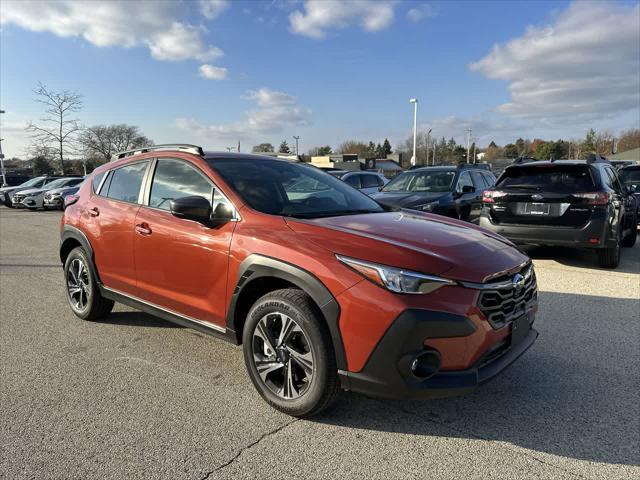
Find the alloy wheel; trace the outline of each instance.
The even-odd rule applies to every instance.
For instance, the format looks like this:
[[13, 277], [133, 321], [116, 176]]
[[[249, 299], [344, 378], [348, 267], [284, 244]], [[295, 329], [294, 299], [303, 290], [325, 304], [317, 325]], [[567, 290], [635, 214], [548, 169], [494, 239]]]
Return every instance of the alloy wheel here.
[[70, 264], [66, 274], [68, 296], [73, 307], [80, 311], [84, 310], [89, 301], [90, 294], [89, 279], [89, 272], [84, 262], [79, 258], [74, 258]]
[[314, 358], [310, 343], [307, 336], [299, 325], [290, 317], [282, 313], [269, 313], [261, 318], [258, 322], [253, 333], [252, 342], [252, 354], [255, 367], [261, 380], [271, 392], [284, 399], [291, 400], [302, 396], [310, 387], [314, 373]]

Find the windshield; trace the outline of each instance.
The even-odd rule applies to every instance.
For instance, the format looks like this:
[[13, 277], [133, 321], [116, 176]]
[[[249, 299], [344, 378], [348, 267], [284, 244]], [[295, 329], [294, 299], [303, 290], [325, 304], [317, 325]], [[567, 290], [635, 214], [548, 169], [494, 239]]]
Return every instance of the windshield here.
[[424, 170], [422, 171], [405, 172], [399, 175], [382, 188], [381, 191], [392, 192], [447, 192], [451, 190], [456, 171], [446, 170]]
[[61, 178], [46, 184], [44, 187], [47, 189], [53, 189], [62, 187], [66, 185], [75, 179], [65, 178]]
[[382, 208], [370, 198], [347, 185], [329, 174], [314, 167], [298, 163], [289, 163], [282, 161], [266, 159], [215, 159], [209, 163], [241, 197], [247, 203], [256, 210], [269, 214], [305, 218], [314, 218], [362, 213], [383, 212]]
[[561, 193], [588, 192], [595, 188], [589, 169], [586, 165], [541, 165], [536, 166], [513, 167], [506, 169], [496, 186], [497, 188], [509, 188], [519, 190], [525, 190]]
[[640, 184], [640, 168], [635, 168], [633, 169], [625, 169], [619, 172], [620, 177], [622, 181], [626, 184], [635, 185]]
[[43, 181], [43, 177], [37, 177], [29, 180], [21, 184], [20, 187], [33, 187], [41, 185]]

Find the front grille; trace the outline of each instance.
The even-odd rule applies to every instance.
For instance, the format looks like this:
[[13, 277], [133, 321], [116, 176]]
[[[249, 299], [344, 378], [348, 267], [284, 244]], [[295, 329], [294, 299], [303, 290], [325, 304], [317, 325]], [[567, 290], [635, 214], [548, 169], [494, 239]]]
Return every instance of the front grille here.
[[25, 197], [24, 195], [19, 195], [17, 194], [13, 196], [13, 202], [18, 203], [22, 201]]
[[[522, 315], [537, 301], [537, 285], [535, 273], [532, 266], [528, 265], [518, 273], [524, 277], [523, 283], [519, 286], [509, 281], [500, 283], [500, 288], [483, 290], [480, 294], [478, 302], [478, 306], [487, 319], [494, 328], [500, 328]], [[516, 274], [513, 274], [509, 280], [512, 280]]]

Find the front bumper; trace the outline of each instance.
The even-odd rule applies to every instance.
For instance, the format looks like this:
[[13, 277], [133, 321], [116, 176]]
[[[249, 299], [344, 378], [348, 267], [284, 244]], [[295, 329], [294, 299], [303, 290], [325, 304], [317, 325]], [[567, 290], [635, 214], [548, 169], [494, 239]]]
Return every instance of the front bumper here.
[[60, 208], [63, 202], [63, 201], [62, 197], [58, 196], [49, 198], [45, 197], [43, 201], [43, 207], [48, 208]]
[[595, 216], [581, 228], [543, 225], [499, 224], [493, 223], [487, 215], [483, 212], [478, 225], [503, 236], [517, 244], [526, 245], [549, 245], [582, 248], [604, 248], [615, 245], [615, 239], [610, 234], [611, 230], [604, 215]]
[[424, 310], [407, 310], [397, 318], [376, 347], [363, 370], [359, 372], [339, 371], [343, 389], [379, 397], [401, 399], [418, 399], [439, 398], [460, 395], [473, 391], [483, 384], [494, 378], [514, 362], [533, 345], [539, 333], [531, 327], [533, 319], [532, 313], [527, 315], [529, 328], [528, 333], [515, 344], [511, 344], [511, 332], [499, 346], [494, 346], [477, 359], [471, 367], [463, 370], [442, 370], [427, 379], [419, 379], [411, 372], [411, 362], [417, 354], [425, 351], [424, 339], [464, 337], [473, 334], [477, 327], [467, 318], [456, 315]]

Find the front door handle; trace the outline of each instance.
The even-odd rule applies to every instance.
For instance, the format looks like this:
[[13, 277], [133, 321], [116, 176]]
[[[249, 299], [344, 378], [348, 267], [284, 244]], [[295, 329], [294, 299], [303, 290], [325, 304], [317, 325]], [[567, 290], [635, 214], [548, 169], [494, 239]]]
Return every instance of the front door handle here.
[[95, 217], [99, 216], [99, 209], [96, 207], [92, 207], [94, 208], [89, 209], [89, 215], [93, 217]]
[[146, 236], [151, 235], [152, 231], [148, 224], [144, 222], [143, 223], [135, 225], [135, 231], [141, 235]]

